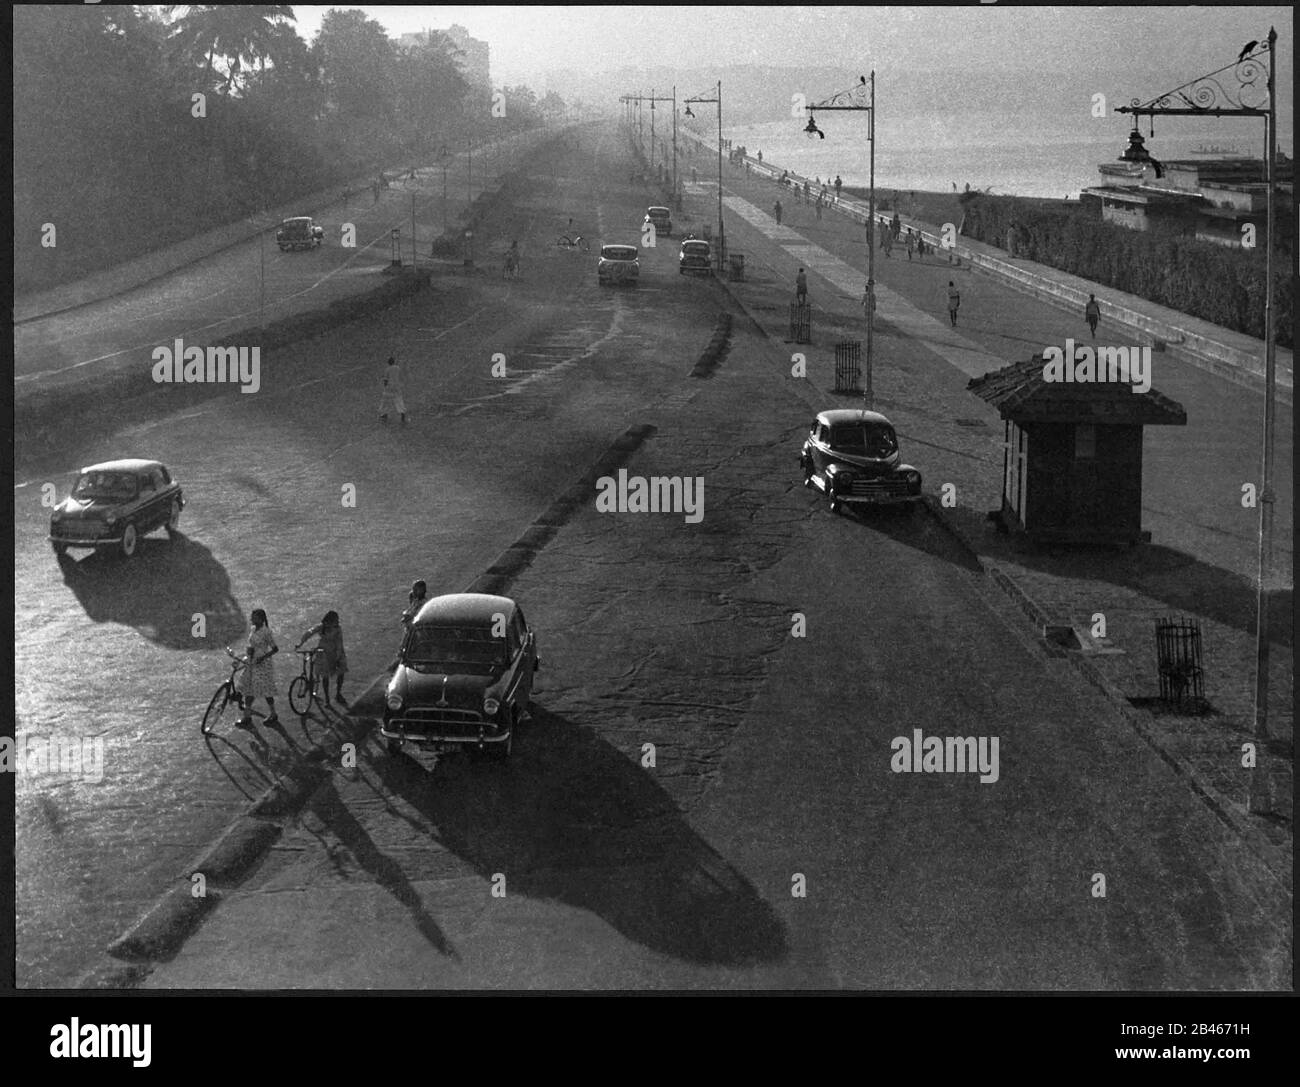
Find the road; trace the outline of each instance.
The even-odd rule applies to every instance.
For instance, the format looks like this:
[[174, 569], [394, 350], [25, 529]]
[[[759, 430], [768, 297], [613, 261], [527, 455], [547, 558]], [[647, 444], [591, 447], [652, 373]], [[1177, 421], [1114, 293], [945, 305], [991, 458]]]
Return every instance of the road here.
[[[928, 517], [837, 518], [796, 482], [795, 451], [810, 408], [788, 380], [788, 353], [739, 321], [728, 359], [709, 383], [685, 377], [728, 300], [715, 285], [675, 275], [673, 246], [646, 252], [638, 291], [600, 291], [590, 257], [550, 245], [568, 216], [600, 240], [634, 240], [646, 194], [628, 184], [623, 142], [611, 131], [584, 142], [559, 174], [534, 173], [524, 197], [490, 226], [496, 239], [521, 238], [523, 280], [441, 277], [425, 296], [265, 363], [262, 393], [227, 396], [105, 439], [69, 440], [63, 464], [141, 452], [168, 462], [188, 489], [182, 544], [150, 539], [135, 564], [91, 558], [60, 570], [47, 550], [37, 478], [15, 488], [19, 729], [105, 739], [104, 776], [96, 785], [57, 774], [18, 777], [19, 984], [66, 985], [310, 742], [331, 743], [326, 717], [200, 740], [197, 720], [252, 607], [265, 606], [283, 647], [329, 607], [341, 613], [356, 695], [392, 657], [406, 585], [423, 575], [434, 592], [462, 589], [630, 423], [660, 428], [628, 470], [705, 479], [706, 517], [578, 514], [513, 586], [540, 638], [539, 713], [507, 767], [451, 758], [430, 766], [367, 742], [356, 770], [339, 766], [260, 868], [149, 984], [198, 986], [1275, 988], [1288, 984], [1290, 897], [1097, 697], [1036, 648]], [[914, 733], [999, 739], [999, 776], [894, 773], [890, 745]], [[374, 418], [378, 364], [391, 352], [406, 366], [412, 425], [381, 428]], [[928, 344], [900, 347], [903, 373], [939, 366]], [[758, 238], [746, 243], [762, 262], [781, 259]], [[496, 353], [507, 356], [508, 377], [490, 375]]]

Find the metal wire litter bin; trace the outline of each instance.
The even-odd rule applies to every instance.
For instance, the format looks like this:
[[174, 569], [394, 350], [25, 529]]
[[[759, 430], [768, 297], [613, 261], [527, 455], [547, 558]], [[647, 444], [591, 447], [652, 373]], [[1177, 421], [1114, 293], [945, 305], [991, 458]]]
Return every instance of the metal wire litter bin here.
[[790, 339], [798, 343], [811, 343], [811, 307], [794, 302], [790, 306]]
[[846, 341], [835, 344], [835, 392], [840, 393], [861, 392], [859, 383], [861, 372], [860, 366], [861, 344], [857, 341]]
[[1205, 702], [1203, 680], [1201, 628], [1197, 621], [1186, 619], [1162, 619], [1156, 621], [1156, 636], [1160, 697], [1163, 702], [1180, 707], [1202, 708]]

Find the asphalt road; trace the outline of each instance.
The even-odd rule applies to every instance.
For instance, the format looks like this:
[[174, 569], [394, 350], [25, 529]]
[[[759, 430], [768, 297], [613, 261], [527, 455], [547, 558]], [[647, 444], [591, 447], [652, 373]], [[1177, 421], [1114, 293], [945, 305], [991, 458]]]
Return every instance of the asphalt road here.
[[[391, 658], [407, 584], [422, 575], [433, 592], [461, 590], [630, 423], [653, 422], [660, 432], [628, 465], [636, 473], [703, 477], [706, 517], [578, 514], [513, 586], [540, 638], [539, 712], [506, 768], [454, 757], [431, 766], [368, 743], [356, 770], [339, 767], [262, 867], [149, 982], [156, 985], [785, 987], [1274, 988], [1289, 984], [1289, 897], [1107, 706], [1032, 646], [928, 517], [837, 518], [796, 482], [795, 453], [810, 410], [788, 380], [788, 352], [738, 323], [734, 347], [711, 383], [685, 377], [727, 301], [712, 284], [675, 275], [673, 246], [646, 253], [638, 291], [600, 291], [590, 256], [555, 249], [551, 240], [568, 218], [601, 241], [634, 240], [646, 194], [628, 185], [623, 146], [613, 134], [586, 140], [557, 176], [544, 172], [491, 230], [524, 246], [523, 280], [440, 278], [430, 294], [265, 363], [262, 393], [229, 395], [104, 440], [69, 437], [65, 465], [127, 454], [162, 458], [188, 488], [183, 544], [150, 539], [133, 565], [94, 557], [60, 570], [45, 544], [38, 478], [15, 489], [19, 729], [105, 740], [104, 775], [96, 785], [66, 775], [18, 776], [18, 944], [20, 985], [66, 985], [309, 742], [330, 740], [325, 716], [201, 740], [197, 720], [252, 607], [265, 606], [284, 649], [328, 607], [340, 610], [356, 695]], [[919, 728], [926, 735], [999, 738], [999, 776], [894, 773], [890, 744]], [[377, 425], [378, 368], [390, 352], [406, 366], [410, 427]], [[495, 353], [507, 356], [508, 378], [490, 376]], [[807, 619], [806, 637], [791, 636], [795, 611]]]

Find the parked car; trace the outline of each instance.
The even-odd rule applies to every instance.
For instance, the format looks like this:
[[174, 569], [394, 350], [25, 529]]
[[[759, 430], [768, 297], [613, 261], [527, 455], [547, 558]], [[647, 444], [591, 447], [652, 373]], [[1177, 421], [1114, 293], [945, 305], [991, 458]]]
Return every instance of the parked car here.
[[711, 270], [711, 244], [707, 241], [696, 239], [688, 239], [683, 241], [679, 254], [679, 274], [689, 273], [696, 274], [700, 273], [709, 274]]
[[311, 217], [295, 217], [283, 220], [276, 234], [277, 243], [281, 251], [291, 249], [320, 247], [325, 233], [323, 228], [315, 223]]
[[403, 745], [410, 742], [425, 750], [476, 749], [504, 761], [511, 754], [514, 734], [521, 720], [527, 715], [535, 671], [540, 667], [535, 639], [518, 604], [505, 596], [464, 593], [435, 597], [421, 608], [408, 628], [400, 650], [396, 672], [388, 684], [381, 727], [390, 752], [400, 752]]
[[653, 223], [657, 236], [671, 237], [672, 232], [671, 212], [669, 208], [660, 206], [651, 206], [647, 210], [644, 222]]
[[70, 495], [55, 507], [51, 514], [49, 540], [57, 557], [63, 558], [69, 548], [115, 549], [128, 559], [137, 553], [140, 537], [159, 528], [166, 528], [170, 537], [175, 537], [181, 512], [185, 504], [181, 488], [164, 465], [154, 460], [122, 459], [82, 468]]
[[922, 476], [916, 469], [901, 461], [898, 440], [892, 424], [884, 415], [872, 411], [849, 409], [835, 409], [818, 413], [799, 453], [805, 486], [818, 488], [828, 497], [833, 513], [843, 504], [879, 505], [912, 504], [921, 501]]
[[602, 245], [597, 268], [599, 284], [620, 283], [636, 286], [639, 279], [639, 250], [637, 246], [618, 244]]

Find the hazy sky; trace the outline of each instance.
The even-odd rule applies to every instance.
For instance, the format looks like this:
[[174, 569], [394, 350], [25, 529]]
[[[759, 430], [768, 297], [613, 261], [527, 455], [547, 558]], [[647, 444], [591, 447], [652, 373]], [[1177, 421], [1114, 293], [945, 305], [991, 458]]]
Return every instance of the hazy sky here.
[[[395, 35], [458, 23], [490, 46], [493, 82], [541, 84], [540, 75], [551, 69], [582, 68], [588, 71], [679, 63], [685, 67], [738, 64], [842, 66], [848, 74], [874, 67], [883, 75], [893, 68], [961, 70], [973, 66], [1025, 74], [1025, 94], [1033, 94], [1033, 79], [1050, 80], [1058, 67], [1125, 75], [1144, 84], [1131, 89], [1132, 96], [1152, 95], [1234, 60], [1246, 41], [1264, 37], [1272, 24], [1280, 34], [1279, 59], [1288, 75], [1284, 83], [1288, 97], [1294, 41], [1290, 7], [1013, 7], [969, 5], [960, 7], [903, 7], [397, 6], [360, 8]], [[310, 41], [328, 7], [294, 6], [300, 35]]]

